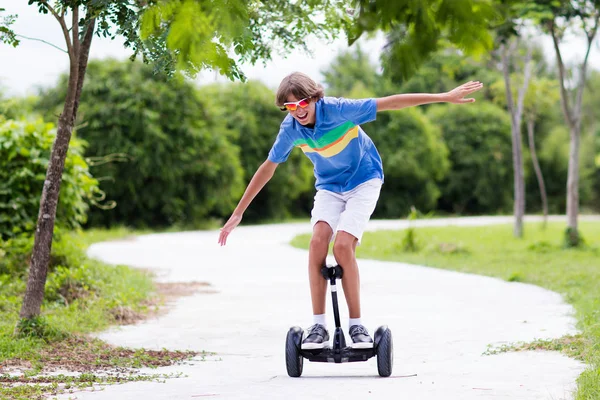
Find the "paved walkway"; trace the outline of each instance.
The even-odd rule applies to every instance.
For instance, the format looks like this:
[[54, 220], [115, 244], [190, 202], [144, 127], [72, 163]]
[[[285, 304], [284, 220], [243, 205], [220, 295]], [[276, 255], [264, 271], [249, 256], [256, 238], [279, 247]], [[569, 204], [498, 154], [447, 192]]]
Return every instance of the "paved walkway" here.
[[[392, 378], [379, 378], [374, 358], [362, 363], [341, 364], [305, 363], [302, 378], [288, 378], [284, 358], [285, 337], [289, 327], [295, 325], [307, 327], [311, 322], [306, 266], [307, 252], [288, 246], [291, 238], [310, 229], [308, 223], [240, 227], [230, 236], [227, 247], [217, 246], [217, 231], [146, 235], [130, 241], [99, 243], [89, 248], [89, 254], [104, 261], [154, 269], [163, 282], [208, 281], [216, 293], [203, 293], [179, 299], [168, 314], [133, 326], [115, 328], [98, 336], [110, 343], [134, 347], [204, 350], [218, 354], [197, 359], [190, 364], [151, 370], [152, 373], [183, 373], [186, 377], [168, 380], [164, 383], [139, 382], [107, 387], [102, 392], [78, 392], [77, 399], [188, 399], [201, 398], [230, 399], [408, 399], [412, 400], [527, 399], [571, 399], [575, 380], [585, 366], [555, 352], [523, 352], [484, 356], [487, 346], [543, 338], [555, 338], [575, 332], [572, 308], [557, 294], [532, 285], [506, 282], [496, 279], [411, 265], [366, 260], [360, 261], [364, 322], [371, 331], [385, 323], [393, 331], [395, 363]], [[479, 225], [510, 222], [512, 218], [470, 218], [418, 221], [418, 225]], [[370, 229], [406, 227], [406, 221], [372, 221]], [[343, 326], [347, 324], [347, 312], [342, 301]], [[330, 314], [329, 325], [334, 325]]]

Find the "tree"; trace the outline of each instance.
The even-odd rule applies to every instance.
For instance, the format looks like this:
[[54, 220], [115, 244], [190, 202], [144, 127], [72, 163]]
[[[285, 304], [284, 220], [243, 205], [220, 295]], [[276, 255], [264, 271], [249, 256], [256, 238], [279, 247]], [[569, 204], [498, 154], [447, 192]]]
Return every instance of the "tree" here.
[[423, 0], [415, 1], [373, 0], [357, 0], [357, 22], [350, 37], [351, 43], [364, 33], [380, 30], [386, 33], [388, 42], [384, 49], [383, 65], [393, 78], [406, 78], [413, 74], [432, 54], [448, 43], [454, 45], [467, 54], [483, 54], [493, 46], [492, 34], [488, 28], [492, 22], [501, 16], [495, 9], [491, 1], [485, 0]]
[[345, 96], [350, 97], [349, 93], [357, 88], [357, 82], [372, 95], [383, 95], [390, 92], [390, 88], [391, 82], [378, 73], [375, 66], [370, 62], [369, 55], [361, 47], [357, 45], [354, 51], [344, 51], [340, 52], [327, 68], [321, 71], [323, 77], [327, 95], [338, 96]]
[[550, 80], [546, 78], [534, 79], [532, 81], [525, 99], [525, 110], [524, 110], [528, 136], [528, 144], [539, 189], [544, 217], [543, 223], [543, 227], [546, 228], [549, 211], [548, 199], [545, 181], [537, 154], [535, 142], [535, 124], [536, 120], [544, 109], [550, 109], [558, 100], [558, 95], [556, 81]]
[[510, 77], [511, 61], [515, 54], [516, 44], [514, 40], [510, 46], [503, 42], [500, 46], [500, 50], [502, 61], [502, 68], [505, 85], [505, 90], [508, 110], [511, 117], [511, 132], [512, 148], [514, 191], [514, 204], [513, 211], [515, 219], [513, 233], [515, 237], [521, 238], [523, 235], [523, 219], [525, 212], [525, 185], [523, 161], [522, 142], [521, 125], [523, 114], [524, 100], [531, 76], [532, 66], [531, 62], [532, 54], [532, 50], [529, 46], [524, 62], [524, 70], [522, 84], [518, 91], [516, 104], [515, 104], [511, 87], [512, 85]]
[[[101, 179], [101, 188], [105, 192], [107, 201], [91, 209], [89, 220], [90, 226], [110, 226], [123, 223], [128, 226], [162, 228], [173, 225], [196, 227], [210, 217], [226, 215], [235, 205], [235, 198], [243, 191], [242, 172], [239, 157], [239, 148], [231, 143], [228, 137], [225, 118], [212, 111], [213, 98], [199, 93], [195, 85], [179, 75], [171, 78], [162, 73], [155, 73], [151, 66], [139, 62], [105, 60], [90, 62], [86, 79], [86, 89], [81, 95], [77, 135], [89, 143], [85, 154], [92, 162], [94, 175]], [[66, 91], [67, 77], [63, 75], [57, 87], [42, 93], [38, 107], [48, 115], [54, 115]], [[116, 207], [109, 207], [111, 203], [116, 203]]]
[[[558, 0], [550, 2], [542, 0], [536, 0], [531, 2], [524, 3], [524, 14], [536, 21], [552, 38], [558, 70], [562, 110], [569, 129], [570, 142], [569, 161], [567, 185], [567, 219], [566, 242], [569, 246], [576, 246], [582, 243], [578, 229], [580, 168], [579, 163], [580, 141], [582, 118], [582, 104], [583, 94], [587, 77], [587, 70], [589, 55], [599, 27], [600, 17], [600, 0]], [[569, 82], [569, 75], [562, 56], [560, 45], [565, 33], [575, 25], [584, 33], [587, 44], [586, 51], [581, 63], [572, 74], [573, 82]]]
[[[268, 59], [274, 46], [270, 41], [274, 39], [284, 48], [306, 47], [305, 39], [311, 32], [321, 37], [330, 37], [347, 24], [347, 16], [340, 7], [318, 2], [302, 2], [295, 4], [282, 0], [249, 3], [242, 0], [203, 1], [183, 0], [142, 1], [132, 0], [55, 0], [29, 0], [29, 4], [38, 7], [40, 13], [52, 15], [60, 25], [64, 36], [70, 63], [66, 96], [58, 122], [57, 136], [53, 146], [42, 193], [27, 286], [19, 318], [26, 319], [39, 315], [43, 299], [53, 235], [56, 210], [65, 160], [78, 109], [92, 41], [95, 33], [106, 37], [125, 36], [125, 45], [145, 61], [154, 62], [157, 67], [171, 72], [181, 68], [192, 75], [204, 68], [216, 69], [230, 78], [243, 78], [237, 62]], [[14, 32], [5, 28], [2, 37], [14, 38]], [[232, 48], [238, 60], [232, 59], [228, 54]], [[315, 22], [317, 14], [324, 16], [321, 22]]]
[[424, 212], [435, 210], [441, 191], [438, 186], [447, 176], [450, 169], [449, 152], [447, 147], [443, 140], [441, 130], [433, 124], [420, 108], [411, 108], [395, 113], [385, 113], [379, 116], [377, 120], [364, 127], [379, 149], [385, 169], [385, 184], [382, 190], [375, 216], [379, 217], [398, 218], [407, 215], [413, 206]]
[[440, 182], [441, 196], [438, 202], [438, 208], [447, 212], [473, 214], [505, 212], [509, 208], [511, 181], [511, 153], [510, 116], [501, 108], [486, 101], [471, 107], [462, 107], [458, 105], [434, 105], [428, 110], [427, 115], [435, 125], [441, 128], [444, 140], [449, 151], [450, 170], [444, 179]]
[[514, 60], [518, 53], [519, 36], [523, 27], [519, 19], [519, 3], [512, 0], [504, 0], [496, 3], [499, 11], [504, 17], [502, 23], [495, 27], [498, 44], [498, 51], [501, 61], [501, 66], [504, 82], [506, 105], [511, 118], [511, 129], [513, 172], [513, 204], [514, 223], [513, 234], [520, 239], [523, 235], [523, 220], [525, 212], [525, 183], [523, 159], [521, 126], [523, 114], [524, 100], [531, 76], [531, 63], [533, 50], [531, 46], [526, 46], [523, 64], [523, 76], [522, 83], [517, 92], [516, 103], [512, 91], [511, 70], [518, 70], [519, 66]]
[[[536, 120], [541, 119], [545, 119], [559, 100], [558, 87], [558, 82], [544, 77], [540, 78], [532, 77], [524, 97], [522, 111], [525, 121], [525, 125], [527, 130], [528, 144], [529, 149], [541, 200], [543, 214], [544, 216], [544, 227], [546, 226], [549, 209], [547, 192], [542, 170], [537, 153], [535, 136], [536, 124]], [[506, 105], [506, 94], [507, 92], [504, 81], [498, 81], [491, 86], [495, 102], [499, 104]], [[510, 80], [524, 87], [522, 83], [524, 77], [519, 74], [513, 74]], [[539, 70], [534, 65], [533, 59], [531, 66], [532, 70]], [[513, 97], [515, 91], [513, 87]]]

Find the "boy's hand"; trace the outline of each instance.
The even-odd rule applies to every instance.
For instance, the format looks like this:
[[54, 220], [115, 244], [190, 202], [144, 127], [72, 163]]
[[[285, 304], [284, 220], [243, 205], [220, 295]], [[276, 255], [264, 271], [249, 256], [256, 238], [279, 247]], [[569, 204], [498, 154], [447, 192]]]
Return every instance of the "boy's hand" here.
[[470, 81], [460, 86], [459, 86], [446, 94], [447, 99], [446, 101], [451, 103], [458, 104], [468, 103], [475, 102], [475, 98], [464, 98], [467, 96], [479, 90], [483, 87], [483, 84], [478, 81]]
[[238, 226], [242, 219], [242, 215], [232, 214], [228, 221], [226, 223], [221, 230], [218, 241], [218, 243], [222, 246], [226, 245], [227, 238], [233, 229]]

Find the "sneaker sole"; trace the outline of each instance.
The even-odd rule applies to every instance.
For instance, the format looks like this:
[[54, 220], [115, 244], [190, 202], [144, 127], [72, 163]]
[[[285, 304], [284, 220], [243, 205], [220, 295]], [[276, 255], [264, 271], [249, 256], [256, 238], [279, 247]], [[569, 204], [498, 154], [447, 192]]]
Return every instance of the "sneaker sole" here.
[[301, 349], [306, 350], [322, 349], [329, 346], [327, 342], [322, 342], [324, 343], [304, 343], [301, 345]]
[[373, 343], [369, 342], [364, 342], [366, 343], [354, 343], [350, 346], [354, 349], [368, 349], [373, 348]]

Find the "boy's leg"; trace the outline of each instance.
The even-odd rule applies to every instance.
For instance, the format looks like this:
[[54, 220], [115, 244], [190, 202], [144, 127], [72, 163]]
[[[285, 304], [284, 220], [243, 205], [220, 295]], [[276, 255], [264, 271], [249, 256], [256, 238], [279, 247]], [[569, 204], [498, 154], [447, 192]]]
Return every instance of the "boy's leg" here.
[[321, 269], [325, 263], [328, 252], [329, 244], [333, 235], [333, 231], [329, 224], [323, 221], [318, 221], [313, 228], [313, 235], [310, 242], [309, 253], [309, 280], [311, 295], [313, 315], [318, 315], [325, 314], [326, 300], [327, 282], [321, 274]]
[[348, 307], [350, 318], [355, 319], [361, 317], [360, 304], [360, 279], [358, 267], [355, 254], [356, 247], [358, 243], [358, 239], [353, 235], [344, 231], [338, 231], [336, 237], [333, 249], [333, 253], [337, 263], [342, 266], [343, 270], [342, 286]]
[[322, 190], [316, 193], [314, 206], [311, 215], [311, 222], [313, 226], [313, 234], [310, 242], [309, 253], [309, 278], [314, 324], [308, 329], [308, 333], [302, 344], [302, 349], [316, 349], [325, 347], [330, 339], [327, 331], [325, 314], [326, 302], [327, 282], [321, 274], [321, 269], [325, 265], [330, 243], [341, 213], [344, 208], [344, 202], [337, 194]]
[[361, 314], [360, 299], [360, 279], [356, 255], [356, 247], [360, 242], [362, 235], [375, 208], [381, 189], [381, 180], [371, 180], [348, 192], [346, 206], [340, 218], [333, 248], [333, 252], [337, 262], [344, 270], [342, 281], [345, 296], [348, 306], [350, 321], [350, 335], [353, 342], [352, 347], [361, 348], [372, 346], [372, 339], [360, 321]]

